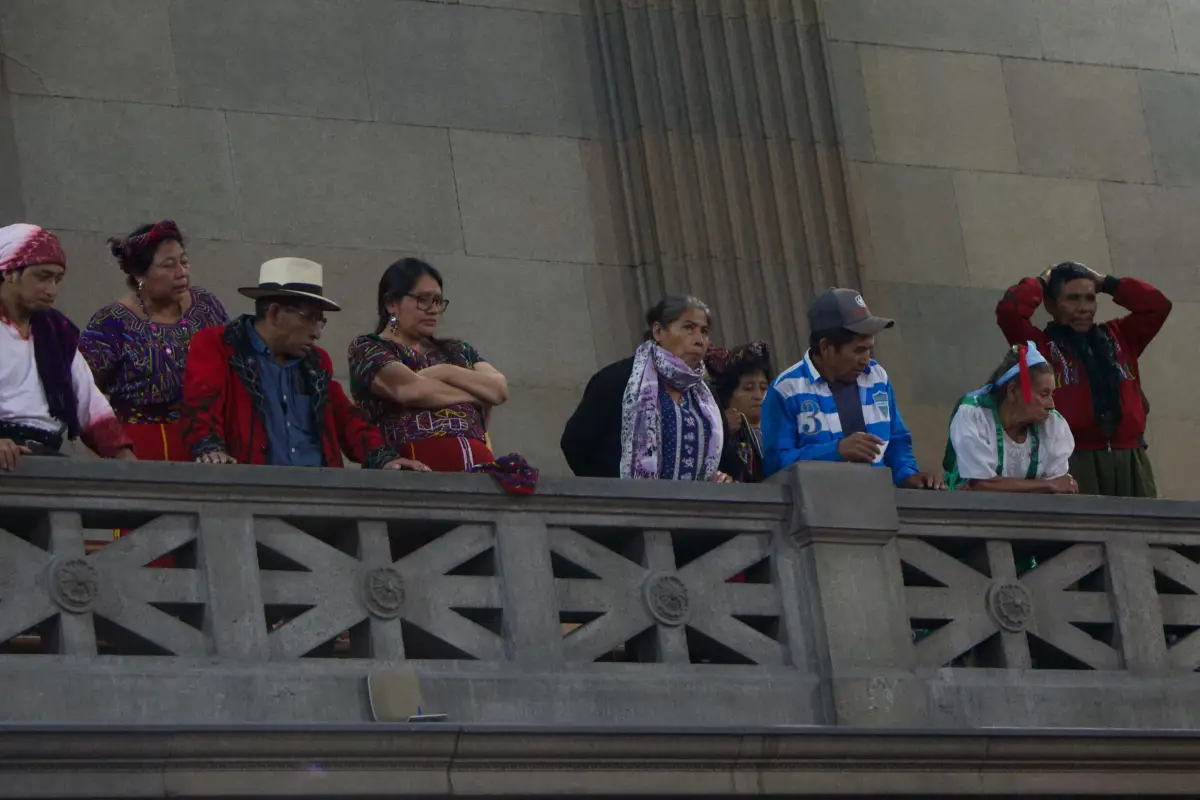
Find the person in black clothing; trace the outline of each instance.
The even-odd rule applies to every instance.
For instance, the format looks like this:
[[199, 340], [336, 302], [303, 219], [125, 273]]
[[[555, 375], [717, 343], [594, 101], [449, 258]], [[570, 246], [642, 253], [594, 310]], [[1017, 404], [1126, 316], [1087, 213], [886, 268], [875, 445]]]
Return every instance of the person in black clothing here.
[[705, 359], [713, 391], [723, 412], [725, 421], [726, 449], [732, 449], [737, 455], [739, 469], [731, 474], [738, 483], [755, 483], [764, 481], [761, 434], [761, 408], [766, 393], [774, 376], [770, 360], [770, 349], [766, 342], [758, 340], [729, 349], [712, 348]]
[[723, 416], [707, 383], [704, 358], [708, 350], [709, 308], [694, 297], [668, 296], [647, 312], [647, 338], [632, 357], [604, 367], [589, 381], [579, 405], [567, 424], [560, 445], [569, 465], [576, 476], [731, 482], [730, 472], [737, 469], [736, 453], [725, 447], [726, 437]]

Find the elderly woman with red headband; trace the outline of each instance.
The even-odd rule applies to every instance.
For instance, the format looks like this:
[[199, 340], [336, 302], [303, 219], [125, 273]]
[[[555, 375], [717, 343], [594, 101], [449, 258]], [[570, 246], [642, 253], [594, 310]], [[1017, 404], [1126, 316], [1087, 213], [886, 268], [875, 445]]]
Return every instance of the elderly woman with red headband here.
[[946, 485], [952, 490], [967, 490], [1030, 493], [1078, 494], [1078, 485], [1069, 472], [1069, 460], [1074, 450], [1074, 438], [1066, 421], [1054, 408], [1054, 372], [1033, 342], [1012, 348], [985, 386], [961, 398], [953, 414], [944, 462]]
[[128, 237], [109, 239], [110, 251], [125, 274], [129, 294], [95, 313], [78, 344], [94, 374], [97, 384], [108, 397], [119, 420], [123, 423], [140, 460], [192, 461], [183, 443], [178, 423], [184, 371], [192, 337], [202, 329], [227, 323], [229, 317], [219, 300], [210, 293], [190, 283], [190, 265], [183, 236], [174, 222], [166, 220], [138, 227]]

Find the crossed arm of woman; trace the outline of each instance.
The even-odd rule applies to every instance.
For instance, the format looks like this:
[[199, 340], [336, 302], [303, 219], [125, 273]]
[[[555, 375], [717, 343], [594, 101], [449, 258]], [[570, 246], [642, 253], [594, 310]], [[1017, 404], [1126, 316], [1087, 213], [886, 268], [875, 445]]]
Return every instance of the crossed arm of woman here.
[[379, 370], [372, 384], [372, 393], [408, 407], [438, 409], [453, 405], [480, 402], [473, 394], [428, 374], [430, 370], [415, 372], [399, 361], [392, 361]]
[[471, 398], [468, 402], [475, 402], [490, 407], [498, 406], [504, 404], [508, 398], [507, 382], [505, 376], [488, 363], [482, 361], [475, 364], [473, 368], [466, 368], [448, 364], [436, 364], [420, 371], [418, 375], [427, 379], [433, 379], [470, 394]]

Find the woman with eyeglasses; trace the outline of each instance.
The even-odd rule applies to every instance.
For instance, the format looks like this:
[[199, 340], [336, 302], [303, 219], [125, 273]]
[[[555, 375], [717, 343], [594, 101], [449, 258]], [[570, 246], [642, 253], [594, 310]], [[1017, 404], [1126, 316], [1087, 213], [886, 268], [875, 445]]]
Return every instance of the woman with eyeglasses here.
[[374, 333], [355, 338], [348, 351], [352, 394], [370, 420], [379, 427], [388, 443], [402, 455], [424, 463], [437, 472], [464, 472], [495, 460], [486, 440], [490, 408], [503, 404], [508, 398], [506, 378], [466, 342], [436, 337], [438, 325], [449, 304], [443, 293], [443, 277], [432, 265], [415, 258], [405, 258], [390, 265], [381, 278], [377, 298], [378, 322]]

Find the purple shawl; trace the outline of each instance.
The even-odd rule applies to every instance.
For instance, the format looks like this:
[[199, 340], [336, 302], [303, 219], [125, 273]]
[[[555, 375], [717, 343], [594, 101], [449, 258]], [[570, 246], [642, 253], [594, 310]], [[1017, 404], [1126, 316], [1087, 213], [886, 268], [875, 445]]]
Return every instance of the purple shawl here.
[[659, 380], [690, 397], [709, 424], [711, 430], [700, 476], [700, 480], [711, 480], [717, 472], [723, 445], [723, 430], [720, 410], [705, 380], [706, 372], [703, 365], [694, 370], [681, 360], [651, 340], [642, 344], [635, 353], [633, 368], [623, 396], [622, 409], [622, 448], [619, 473], [622, 478], [659, 479], [659, 446], [661, 434], [661, 410], [659, 406]]
[[66, 425], [68, 439], [76, 439], [80, 433], [76, 395], [71, 374], [71, 368], [78, 349], [79, 332], [75, 325], [63, 314], [53, 309], [33, 313], [30, 322], [30, 333], [33, 343], [35, 361], [39, 378], [46, 396], [50, 415]]

